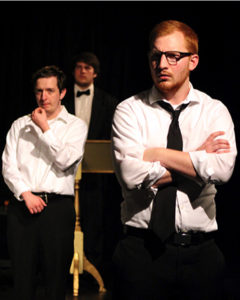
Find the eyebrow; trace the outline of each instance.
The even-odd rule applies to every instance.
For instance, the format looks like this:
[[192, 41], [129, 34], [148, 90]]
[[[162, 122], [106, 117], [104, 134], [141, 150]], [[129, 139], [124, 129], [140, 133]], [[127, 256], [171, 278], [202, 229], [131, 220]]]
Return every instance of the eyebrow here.
[[34, 90], [39, 92], [44, 90], [49, 91], [53, 91], [57, 89], [53, 87], [54, 88], [44, 88], [46, 89], [38, 88], [34, 88], [36, 89]]

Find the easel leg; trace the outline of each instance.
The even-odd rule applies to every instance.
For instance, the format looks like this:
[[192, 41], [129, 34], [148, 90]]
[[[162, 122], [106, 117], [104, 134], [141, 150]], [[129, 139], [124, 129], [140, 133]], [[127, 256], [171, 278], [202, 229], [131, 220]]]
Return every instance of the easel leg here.
[[84, 254], [83, 261], [83, 269], [89, 273], [95, 278], [99, 285], [99, 292], [106, 292], [106, 288], [105, 290], [103, 280], [102, 278], [98, 271], [88, 260]]
[[73, 296], [78, 296], [79, 286], [79, 266], [80, 260], [79, 262], [79, 257], [78, 253], [76, 253], [74, 254], [73, 263], [74, 268], [73, 275]]

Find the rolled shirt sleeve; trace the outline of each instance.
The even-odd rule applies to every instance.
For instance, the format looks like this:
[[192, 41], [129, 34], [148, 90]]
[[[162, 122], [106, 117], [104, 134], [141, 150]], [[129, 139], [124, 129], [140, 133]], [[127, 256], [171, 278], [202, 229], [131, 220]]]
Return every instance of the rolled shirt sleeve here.
[[207, 153], [204, 151], [196, 151], [189, 153], [195, 169], [198, 174], [205, 183], [222, 184], [228, 181], [231, 177], [234, 169], [235, 159], [235, 153], [227, 153], [219, 154], [211, 153]]
[[[226, 139], [230, 144], [230, 152], [226, 153], [208, 153], [205, 151], [190, 151], [189, 153], [193, 164], [196, 171], [203, 181], [207, 183], [220, 184], [227, 182], [231, 178], [234, 168], [236, 158], [237, 154], [236, 142], [234, 129], [234, 125], [231, 117], [227, 109], [223, 104], [219, 102], [215, 110], [209, 112], [209, 119], [211, 122], [207, 125], [209, 134], [217, 131], [221, 131], [225, 132], [225, 134], [216, 138], [221, 139]], [[211, 118], [210, 114], [215, 114], [216, 118]]]
[[121, 185], [125, 186], [125, 188], [129, 190], [145, 188], [150, 188], [157, 180], [162, 177], [167, 170], [158, 162], [151, 162], [143, 161], [144, 150], [147, 148], [144, 144], [144, 139], [141, 135], [142, 132], [141, 127], [145, 122], [141, 123], [141, 112], [138, 113], [138, 120], [135, 114], [137, 113], [131, 105], [127, 103], [118, 105], [114, 116], [112, 129], [113, 151], [113, 155], [116, 173]]

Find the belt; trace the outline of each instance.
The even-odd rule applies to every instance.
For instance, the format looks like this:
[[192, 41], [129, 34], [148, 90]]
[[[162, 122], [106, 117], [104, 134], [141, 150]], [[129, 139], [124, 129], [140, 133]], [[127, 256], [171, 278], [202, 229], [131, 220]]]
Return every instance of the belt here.
[[[208, 232], [210, 233], [204, 232], [196, 232], [191, 231], [187, 232], [183, 232], [175, 233], [164, 243], [178, 246], [182, 246], [199, 245], [204, 242], [214, 238], [214, 232]], [[124, 234], [129, 235], [130, 235], [144, 239], [155, 236], [156, 239], [156, 235], [152, 232], [152, 230], [140, 228], [132, 227], [133, 226], [124, 225], [123, 230]]]
[[175, 233], [165, 242], [168, 244], [170, 244], [178, 246], [182, 246], [199, 245], [209, 240], [214, 239], [215, 235], [215, 233], [213, 232], [196, 232], [190, 231], [188, 232], [181, 232]]
[[45, 203], [48, 203], [49, 201], [61, 198], [69, 198], [73, 199], [74, 197], [75, 196], [64, 194], [49, 193], [43, 192], [32, 192], [33, 194], [38, 196], [43, 199]]

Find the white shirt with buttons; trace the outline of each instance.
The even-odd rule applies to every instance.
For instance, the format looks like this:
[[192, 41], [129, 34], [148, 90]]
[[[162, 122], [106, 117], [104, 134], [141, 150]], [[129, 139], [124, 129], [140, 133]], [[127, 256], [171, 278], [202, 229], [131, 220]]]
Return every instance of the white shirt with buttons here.
[[32, 121], [30, 115], [26, 115], [15, 120], [7, 134], [6, 143], [2, 156], [2, 170], [4, 179], [9, 188], [17, 199], [21, 201], [20, 196], [25, 191], [54, 193], [74, 195], [74, 181], [78, 165], [82, 160], [87, 133], [87, 127], [85, 123], [74, 115], [68, 113], [63, 105], [62, 110], [56, 118], [48, 121], [50, 129], [43, 133], [39, 127]]
[[[233, 171], [237, 153], [234, 128], [234, 124], [227, 108], [221, 101], [213, 99], [205, 93], [195, 89], [191, 86], [190, 91], [184, 103], [190, 102], [186, 109], [181, 112], [179, 119], [179, 124], [183, 139], [183, 151], [189, 152], [193, 164], [202, 181], [198, 181], [203, 187], [201, 194], [191, 203], [188, 195], [181, 191], [177, 190], [176, 207], [176, 229], [184, 231], [192, 230], [209, 232], [217, 229], [215, 201], [216, 188], [214, 184], [221, 184], [229, 180]], [[145, 148], [158, 147], [166, 147], [168, 130], [171, 122], [171, 115], [157, 104], [157, 100], [163, 100], [155, 87], [153, 88], [131, 97], [121, 102], [117, 107], [113, 121], [113, 135], [112, 139], [113, 147], [113, 155], [116, 174], [122, 187], [123, 200], [121, 210], [121, 216], [123, 224], [147, 229], [150, 218], [153, 200], [157, 190], [151, 187], [167, 170], [158, 162], [147, 162], [142, 160]], [[219, 137], [229, 140], [231, 147], [230, 153], [219, 154], [196, 151], [214, 131], [224, 131], [225, 135]]]
[[89, 89], [91, 94], [87, 95], [84, 94], [79, 97], [76, 96], [78, 91], [85, 91], [86, 89], [82, 89], [76, 84], [75, 83], [74, 87], [75, 115], [84, 121], [87, 125], [89, 127], [92, 109], [92, 105], [94, 93], [94, 86], [92, 83], [87, 89], [88, 90]]

